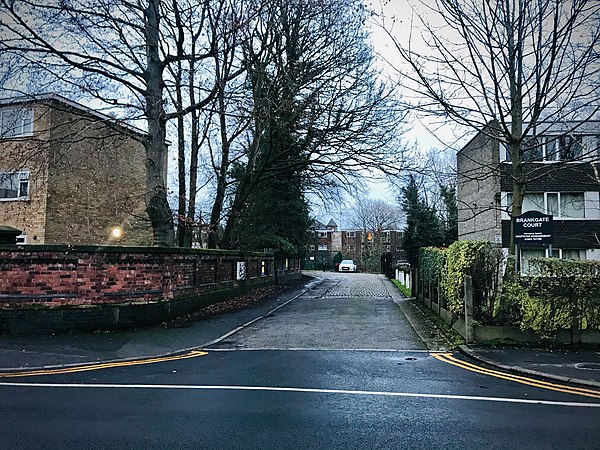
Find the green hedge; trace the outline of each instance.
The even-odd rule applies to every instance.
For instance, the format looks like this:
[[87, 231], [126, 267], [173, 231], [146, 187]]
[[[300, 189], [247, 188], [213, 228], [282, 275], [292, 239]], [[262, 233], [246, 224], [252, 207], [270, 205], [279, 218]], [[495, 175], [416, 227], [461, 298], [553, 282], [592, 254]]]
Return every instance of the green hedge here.
[[499, 275], [502, 262], [500, 251], [493, 244], [483, 241], [457, 241], [448, 248], [421, 248], [419, 255], [419, 277], [422, 282], [436, 286], [439, 280], [440, 296], [444, 298], [447, 309], [458, 316], [464, 314], [463, 286], [465, 274], [472, 275], [474, 291], [474, 317], [477, 322], [487, 324], [517, 325], [524, 329], [531, 329], [550, 338], [558, 329], [600, 329], [600, 261], [565, 260], [549, 258], [529, 259], [530, 276], [520, 276], [513, 271], [514, 260], [511, 256], [507, 259], [503, 286], [499, 285]]
[[419, 260], [419, 275], [426, 284], [436, 284], [438, 279], [440, 284], [440, 294], [446, 301], [447, 308], [455, 314], [460, 315], [464, 314], [463, 288], [465, 275], [469, 275], [473, 278], [474, 296], [474, 315], [476, 320], [480, 322], [492, 322], [496, 306], [498, 286], [498, 276], [501, 259], [500, 251], [492, 243], [485, 241], [456, 241], [446, 249], [428, 247], [420, 249]]
[[600, 261], [568, 260], [549, 258], [537, 258], [529, 260], [530, 272], [535, 275], [522, 278], [521, 284], [528, 289], [528, 295], [521, 298], [522, 328], [529, 328], [548, 336], [560, 329], [569, 329], [573, 327], [581, 329], [600, 329]]

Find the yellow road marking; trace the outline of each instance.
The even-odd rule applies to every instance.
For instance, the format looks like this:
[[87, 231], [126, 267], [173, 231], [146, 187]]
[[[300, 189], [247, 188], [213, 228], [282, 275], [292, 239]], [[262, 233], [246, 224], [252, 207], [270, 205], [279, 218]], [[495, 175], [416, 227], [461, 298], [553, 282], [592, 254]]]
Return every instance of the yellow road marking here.
[[595, 398], [600, 398], [600, 391], [558, 384], [498, 371], [486, 368], [464, 361], [455, 358], [449, 353], [432, 354], [432, 356], [439, 360], [467, 370], [527, 385], [550, 390], [577, 395]]
[[207, 352], [193, 350], [184, 354], [135, 360], [110, 362], [106, 363], [91, 364], [79, 366], [67, 367], [52, 369], [43, 369], [27, 371], [11, 372], [0, 372], [0, 378], [26, 377], [31, 376], [50, 375], [71, 373], [98, 370], [110, 368], [150, 364], [178, 360], [193, 358], [206, 355]]

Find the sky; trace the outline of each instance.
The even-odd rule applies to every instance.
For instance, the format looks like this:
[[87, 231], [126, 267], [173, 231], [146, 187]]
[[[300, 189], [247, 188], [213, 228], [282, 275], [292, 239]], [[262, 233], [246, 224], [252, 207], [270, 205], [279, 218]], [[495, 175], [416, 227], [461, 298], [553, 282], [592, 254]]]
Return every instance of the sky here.
[[[391, 0], [387, 1], [374, 1], [372, 6], [378, 14], [369, 25], [371, 32], [371, 41], [375, 52], [379, 57], [379, 63], [383, 75], [394, 81], [398, 81], [398, 72], [390, 66], [402, 68], [402, 62], [392, 40], [384, 30], [384, 26], [396, 39], [405, 38], [411, 22], [412, 6], [415, 2], [407, 0]], [[411, 116], [407, 125], [407, 129], [403, 136], [404, 144], [410, 147], [416, 147], [419, 151], [424, 153], [432, 150], [449, 152], [453, 155], [456, 151], [451, 148], [447, 148], [446, 143], [451, 143], [454, 148], [464, 140], [456, 137], [460, 136], [450, 124], [441, 126], [423, 118]], [[329, 205], [325, 207], [313, 203], [313, 212], [320, 221], [327, 223], [332, 217], [340, 227], [347, 228], [351, 226], [348, 218], [351, 213], [350, 209], [355, 199], [348, 195], [345, 204]], [[381, 199], [393, 204], [398, 204], [398, 192], [387, 182], [367, 182], [368, 197], [375, 199]]]

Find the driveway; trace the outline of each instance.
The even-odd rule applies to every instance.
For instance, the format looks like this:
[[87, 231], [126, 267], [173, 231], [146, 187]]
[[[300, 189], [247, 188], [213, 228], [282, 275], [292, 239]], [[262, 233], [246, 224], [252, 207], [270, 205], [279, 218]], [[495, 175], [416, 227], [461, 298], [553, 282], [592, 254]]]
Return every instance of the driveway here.
[[394, 303], [388, 289], [395, 289], [385, 277], [375, 274], [349, 273], [309, 272], [325, 281], [272, 314], [214, 346], [216, 348], [289, 349], [310, 349], [321, 350], [332, 349], [349, 350], [362, 349], [385, 350], [423, 350], [427, 348], [416, 334], [400, 308]]

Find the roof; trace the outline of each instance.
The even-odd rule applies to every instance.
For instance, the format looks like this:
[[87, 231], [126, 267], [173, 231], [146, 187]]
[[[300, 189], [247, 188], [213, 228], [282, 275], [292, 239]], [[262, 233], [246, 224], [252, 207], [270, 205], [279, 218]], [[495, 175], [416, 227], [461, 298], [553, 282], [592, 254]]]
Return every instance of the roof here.
[[143, 136], [147, 136], [147, 132], [141, 129], [131, 125], [124, 121], [102, 113], [60, 95], [52, 93], [32, 96], [33, 95], [26, 95], [15, 97], [0, 99], [0, 107], [19, 104], [34, 103], [49, 103], [56, 102], [91, 116], [125, 129], [130, 132]]
[[332, 219], [334, 218], [332, 218], [327, 225], [327, 227], [333, 227], [337, 228], [338, 226], [334, 220]]

